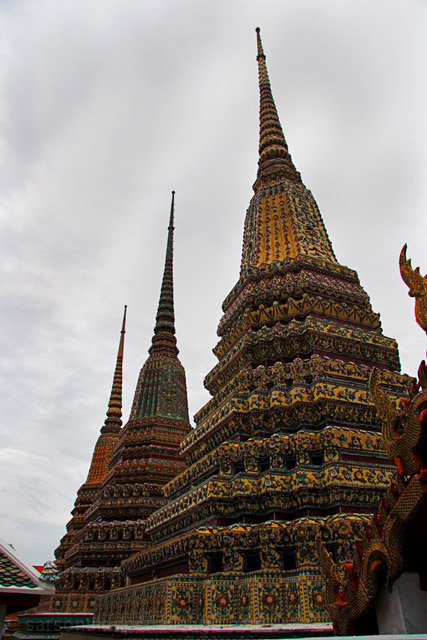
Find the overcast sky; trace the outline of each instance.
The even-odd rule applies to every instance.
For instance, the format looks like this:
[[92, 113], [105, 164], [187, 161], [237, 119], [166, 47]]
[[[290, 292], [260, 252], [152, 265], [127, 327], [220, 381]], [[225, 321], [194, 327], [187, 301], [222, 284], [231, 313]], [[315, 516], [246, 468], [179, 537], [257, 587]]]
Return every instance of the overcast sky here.
[[426, 2], [411, 0], [262, 0], [90, 0], [1, 0], [0, 5], [0, 344], [1, 434], [0, 465], [0, 535], [33, 564], [49, 560], [63, 533], [79, 486], [85, 480], [93, 447], [104, 420], [116, 355], [123, 305], [129, 304], [124, 371], [124, 418], [128, 416], [139, 369], [147, 357], [161, 282], [171, 190], [176, 189], [175, 274], [176, 325], [181, 360], [186, 368], [191, 416], [209, 399], [202, 380], [216, 361], [212, 355], [222, 302], [238, 278], [244, 217], [257, 169], [258, 103], [255, 27], [260, 25], [275, 99], [294, 162], [316, 198], [339, 261], [355, 269], [382, 319], [384, 333], [398, 339], [403, 370], [413, 374], [425, 352], [425, 336], [413, 320], [413, 304], [398, 273], [398, 254], [405, 240], [414, 265], [427, 272], [425, 247], [427, 199], [427, 81]]

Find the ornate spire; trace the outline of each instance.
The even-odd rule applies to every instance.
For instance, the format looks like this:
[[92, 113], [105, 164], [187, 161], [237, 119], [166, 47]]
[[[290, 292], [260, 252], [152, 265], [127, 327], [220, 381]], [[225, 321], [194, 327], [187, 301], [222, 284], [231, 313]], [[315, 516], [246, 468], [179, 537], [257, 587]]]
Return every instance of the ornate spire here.
[[260, 105], [260, 131], [258, 173], [253, 188], [255, 192], [246, 214], [240, 277], [243, 280], [261, 266], [299, 257], [336, 263], [336, 259], [317, 205], [310, 191], [303, 185], [300, 175], [293, 164], [278, 116], [271, 90], [259, 29], [257, 28]]
[[259, 73], [260, 107], [260, 128], [259, 157], [257, 179], [253, 187], [255, 192], [264, 185], [286, 179], [292, 182], [301, 183], [301, 178], [292, 161], [279, 119], [272, 93], [266, 65], [266, 57], [263, 50], [259, 27], [257, 27], [257, 57]]
[[124, 309], [122, 325], [118, 351], [116, 364], [111, 392], [107, 412], [107, 417], [100, 433], [113, 432], [118, 432], [122, 424], [121, 415], [122, 417], [122, 368], [124, 348], [124, 343], [127, 307], [125, 304]]
[[176, 356], [179, 352], [176, 346], [174, 306], [173, 283], [173, 257], [174, 203], [175, 191], [172, 191], [172, 195], [166, 252], [165, 263], [155, 327], [152, 341], [152, 345], [149, 350], [150, 355], [159, 354], [163, 355]]
[[128, 426], [135, 419], [170, 419], [182, 421], [188, 430], [188, 407], [185, 376], [184, 369], [178, 358], [178, 349], [176, 345], [174, 316], [173, 269], [174, 193], [172, 190], [172, 197], [164, 271], [154, 332], [148, 358], [141, 370], [136, 389]]

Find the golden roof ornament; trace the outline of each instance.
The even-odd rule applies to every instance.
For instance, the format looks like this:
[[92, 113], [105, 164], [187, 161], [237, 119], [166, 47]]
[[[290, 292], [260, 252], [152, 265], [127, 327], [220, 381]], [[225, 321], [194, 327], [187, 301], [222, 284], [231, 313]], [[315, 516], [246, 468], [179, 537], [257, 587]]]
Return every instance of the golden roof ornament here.
[[419, 267], [412, 269], [411, 260], [406, 257], [407, 244], [405, 243], [401, 251], [399, 259], [399, 264], [401, 276], [406, 285], [409, 287], [408, 295], [415, 298], [415, 313], [416, 321], [423, 330], [427, 333], [427, 273], [424, 277], [420, 275]]

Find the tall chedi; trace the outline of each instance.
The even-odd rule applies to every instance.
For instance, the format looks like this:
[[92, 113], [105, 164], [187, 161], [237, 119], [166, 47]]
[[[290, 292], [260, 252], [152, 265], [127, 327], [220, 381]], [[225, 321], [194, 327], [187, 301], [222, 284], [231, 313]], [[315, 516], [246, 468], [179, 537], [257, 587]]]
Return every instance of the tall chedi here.
[[127, 306], [124, 311], [118, 351], [111, 392], [105, 422], [101, 429], [100, 434], [96, 443], [87, 479], [78, 491], [71, 519], [67, 525], [67, 532], [55, 552], [57, 567], [60, 572], [63, 567], [63, 558], [68, 549], [72, 547], [77, 534], [84, 525], [84, 517], [86, 512], [94, 503], [98, 496], [101, 484], [106, 477], [111, 458], [112, 451], [117, 442], [118, 437], [122, 424], [122, 400], [123, 366], [124, 344]]
[[145, 529], [153, 546], [125, 561], [122, 566], [133, 586], [98, 599], [95, 620], [106, 623], [166, 622], [171, 623], [310, 623], [327, 619], [323, 584], [315, 551], [315, 536], [320, 529], [331, 552], [339, 560], [345, 559], [354, 537], [360, 534], [394, 473], [381, 445], [380, 423], [368, 391], [368, 378], [374, 366], [380, 371], [381, 383], [393, 397], [405, 396], [408, 378], [401, 375], [396, 341], [383, 336], [378, 314], [374, 312], [355, 272], [337, 261], [316, 202], [293, 164], [273, 100], [260, 34], [257, 29], [260, 100], [260, 134], [258, 172], [244, 227], [243, 250], [239, 280], [223, 304], [224, 314], [218, 326], [219, 341], [214, 351], [219, 361], [204, 381], [213, 398], [195, 415], [196, 427], [184, 440], [181, 449], [189, 467], [163, 488], [169, 501], [146, 520]]
[[184, 469], [185, 465], [179, 454], [180, 442], [190, 430], [187, 399], [185, 371], [178, 358], [175, 333], [173, 283], [174, 191], [172, 198], [164, 271], [153, 338], [148, 357], [140, 372], [130, 416], [126, 425], [121, 429], [121, 399], [124, 320], [117, 364], [107, 418], [96, 446], [87, 481], [79, 491], [72, 519], [68, 526], [68, 531], [56, 553], [60, 570], [56, 595], [51, 604], [52, 611], [93, 611], [95, 595], [124, 584], [124, 576], [120, 569], [121, 561], [147, 546], [144, 530], [145, 518], [165, 502], [161, 487]]

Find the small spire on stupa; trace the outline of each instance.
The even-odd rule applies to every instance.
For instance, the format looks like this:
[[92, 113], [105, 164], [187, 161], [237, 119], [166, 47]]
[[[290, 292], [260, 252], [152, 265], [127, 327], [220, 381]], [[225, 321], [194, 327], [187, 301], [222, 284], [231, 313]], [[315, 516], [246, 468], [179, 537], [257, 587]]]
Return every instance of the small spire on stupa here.
[[159, 354], [163, 355], [176, 356], [179, 352], [176, 345], [175, 328], [174, 302], [173, 279], [173, 248], [174, 216], [174, 205], [175, 191], [172, 191], [171, 205], [164, 270], [154, 332], [152, 340], [152, 344], [149, 350], [150, 355]]
[[259, 155], [257, 179], [253, 187], [255, 192], [261, 187], [285, 179], [301, 184], [301, 178], [292, 161], [277, 112], [271, 89], [266, 63], [266, 57], [263, 50], [259, 27], [257, 27], [257, 56], [259, 75], [260, 107], [260, 124]]
[[122, 371], [124, 348], [125, 329], [126, 321], [127, 305], [125, 304], [124, 309], [121, 332], [115, 370], [107, 412], [107, 417], [100, 433], [119, 431], [122, 425]]

